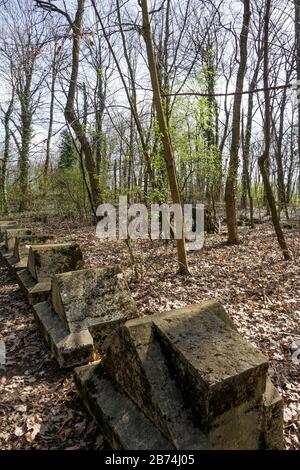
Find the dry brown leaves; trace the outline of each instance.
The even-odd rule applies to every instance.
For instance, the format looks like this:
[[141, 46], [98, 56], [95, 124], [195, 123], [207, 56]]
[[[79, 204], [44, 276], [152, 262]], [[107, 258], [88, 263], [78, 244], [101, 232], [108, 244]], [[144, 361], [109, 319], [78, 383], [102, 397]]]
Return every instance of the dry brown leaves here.
[[21, 449], [76, 449], [103, 448], [104, 441], [93, 419], [89, 416], [77, 395], [73, 382], [71, 372], [60, 371], [47, 346], [34, 323], [31, 309], [24, 299], [19, 290], [5, 269], [1, 266], [0, 271], [0, 339], [5, 340], [7, 351], [6, 371], [0, 377], [0, 450]]
[[[201, 252], [189, 254], [191, 277], [176, 276], [176, 253], [173, 243], [139, 241], [133, 247], [140, 273], [139, 282], [134, 279], [126, 244], [117, 241], [103, 242], [95, 238], [95, 227], [81, 227], [64, 223], [38, 226], [41, 232], [53, 234], [60, 240], [79, 242], [84, 252], [86, 266], [100, 266], [116, 263], [121, 265], [142, 315], [150, 314], [213, 298], [221, 302], [227, 309], [242, 335], [267, 355], [270, 361], [270, 371], [273, 381], [279, 388], [285, 403], [285, 441], [287, 449], [300, 449], [300, 365], [292, 361], [300, 335], [300, 235], [298, 230], [286, 230], [286, 236], [296, 260], [290, 263], [283, 261], [271, 226], [266, 224], [253, 230], [247, 229], [242, 230], [242, 245], [230, 247], [225, 244], [225, 237], [220, 235], [207, 237], [204, 248]], [[1, 448], [103, 448], [103, 439], [96, 430], [94, 422], [86, 414], [76, 394], [70, 374], [60, 371], [50, 356], [47, 348], [33, 322], [30, 310], [13, 282], [9, 281], [6, 271], [2, 269], [0, 276], [0, 326], [9, 350], [8, 359], [7, 378], [2, 379], [2, 391], [4, 399], [1, 415], [2, 420], [0, 438]]]

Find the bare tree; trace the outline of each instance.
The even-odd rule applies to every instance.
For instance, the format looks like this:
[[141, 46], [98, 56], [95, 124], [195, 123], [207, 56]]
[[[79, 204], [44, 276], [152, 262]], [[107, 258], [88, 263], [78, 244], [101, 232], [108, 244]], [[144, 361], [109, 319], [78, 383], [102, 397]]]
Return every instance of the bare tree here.
[[53, 44], [52, 48], [50, 44], [51, 56], [51, 62], [50, 66], [51, 76], [49, 88], [50, 94], [49, 119], [48, 131], [47, 135], [46, 146], [46, 156], [44, 166], [44, 177], [47, 177], [48, 175], [51, 159], [52, 138], [54, 121], [55, 101], [56, 84], [60, 67], [63, 57], [63, 49], [61, 41], [57, 37], [54, 32]]
[[[141, 0], [143, 19], [143, 33], [146, 45], [149, 68], [153, 92], [154, 100], [160, 132], [162, 136], [164, 155], [173, 203], [181, 204], [181, 201], [177, 178], [174, 155], [170, 135], [168, 129], [165, 113], [163, 106], [162, 101], [155, 55], [152, 38], [147, 0]], [[179, 268], [179, 273], [188, 275], [189, 271], [183, 231], [181, 238], [177, 240], [177, 248]]]
[[[295, 41], [296, 45], [295, 52], [296, 64], [297, 78], [298, 88], [300, 85], [300, 0], [294, 0], [295, 12]], [[299, 166], [300, 164], [300, 101], [298, 98], [298, 135], [297, 139], [298, 145], [298, 152]], [[300, 195], [300, 172], [299, 170], [298, 181], [298, 189]]]
[[0, 161], [0, 209], [4, 214], [8, 214], [7, 193], [6, 189], [7, 185], [7, 172], [10, 155], [11, 139], [10, 121], [12, 116], [15, 98], [15, 87], [13, 81], [11, 83], [12, 87], [11, 92], [11, 97], [7, 108], [5, 111], [1, 106], [1, 111], [3, 115], [2, 121], [4, 126], [5, 135], [4, 142], [4, 146], [3, 157]]
[[269, 73], [269, 26], [270, 22], [271, 0], [266, 0], [264, 22], [264, 39], [263, 37], [264, 45], [263, 47], [264, 51], [264, 91], [265, 105], [264, 128], [264, 138], [265, 146], [264, 151], [258, 161], [259, 166], [262, 176], [267, 200], [270, 208], [273, 224], [280, 247], [286, 260], [291, 260], [291, 254], [288, 249], [280, 223], [276, 206], [276, 202], [273, 193], [272, 187], [270, 183], [268, 173], [266, 169], [266, 165], [269, 159], [271, 143], [271, 117], [270, 94], [268, 77]]
[[19, 135], [20, 141], [17, 146], [19, 153], [18, 168], [19, 166], [19, 176], [20, 200], [19, 207], [20, 211], [24, 211], [28, 205], [28, 191], [30, 159], [30, 149], [32, 141], [33, 133], [32, 125], [34, 116], [37, 111], [40, 101], [42, 84], [44, 80], [44, 74], [37, 73], [37, 67], [42, 48], [45, 42], [45, 36], [43, 28], [39, 28], [39, 19], [36, 13], [27, 8], [23, 10], [20, 6], [13, 9], [11, 5], [9, 10], [5, 13], [6, 22], [5, 27], [6, 33], [1, 39], [1, 46], [0, 48], [2, 55], [9, 64], [13, 75], [15, 94], [18, 100], [18, 104], [20, 108], [19, 119], [20, 123], [15, 125]]
[[225, 192], [226, 212], [228, 232], [228, 243], [235, 244], [239, 242], [236, 215], [236, 184], [238, 172], [239, 162], [240, 132], [241, 126], [241, 105], [244, 80], [247, 64], [248, 36], [251, 13], [249, 0], [244, 0], [244, 5], [243, 24], [240, 39], [240, 60], [236, 82], [236, 94], [234, 98], [232, 125], [232, 135], [230, 157]]
[[247, 115], [243, 146], [243, 168], [242, 181], [243, 185], [242, 192], [242, 204], [243, 208], [246, 208], [246, 201], [248, 196], [250, 213], [250, 223], [252, 228], [254, 228], [254, 215], [253, 198], [251, 188], [250, 156], [250, 152], [252, 137], [255, 95], [254, 91], [257, 87], [259, 79], [259, 75], [261, 68], [263, 56], [263, 51], [261, 38], [263, 27], [263, 23], [261, 20], [261, 7], [257, 12], [257, 21], [255, 23], [256, 30], [252, 33], [254, 37], [259, 39], [258, 45], [254, 48], [256, 55], [256, 61], [250, 81], [249, 88], [250, 92], [248, 98]]
[[77, 0], [77, 10], [73, 21], [67, 11], [61, 9], [49, 2], [39, 0], [35, 0], [38, 6], [46, 10], [58, 13], [64, 16], [67, 20], [73, 34], [72, 67], [65, 109], [65, 118], [73, 130], [81, 146], [85, 159], [85, 165], [89, 178], [91, 188], [92, 202], [92, 207], [94, 214], [99, 201], [100, 191], [98, 181], [96, 164], [93, 153], [93, 150], [88, 138], [84, 127], [81, 123], [75, 108], [75, 101], [78, 84], [78, 79], [80, 59], [80, 46], [83, 33], [82, 27], [84, 14], [85, 0]]

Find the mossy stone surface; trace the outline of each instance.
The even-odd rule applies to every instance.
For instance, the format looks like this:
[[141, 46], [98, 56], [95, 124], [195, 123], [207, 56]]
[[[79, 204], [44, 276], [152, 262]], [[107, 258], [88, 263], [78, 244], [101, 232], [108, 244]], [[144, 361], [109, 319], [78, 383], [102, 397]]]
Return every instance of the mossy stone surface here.
[[64, 244], [31, 245], [29, 249], [28, 264], [28, 269], [33, 277], [39, 282], [49, 279], [51, 279], [54, 274], [77, 270], [83, 268], [83, 256], [80, 247], [77, 243], [66, 243]]
[[52, 303], [57, 314], [66, 321], [71, 331], [96, 324], [123, 321], [137, 317], [137, 308], [126, 282], [122, 277], [119, 266], [112, 266], [105, 268], [88, 269], [54, 275], [52, 283]]

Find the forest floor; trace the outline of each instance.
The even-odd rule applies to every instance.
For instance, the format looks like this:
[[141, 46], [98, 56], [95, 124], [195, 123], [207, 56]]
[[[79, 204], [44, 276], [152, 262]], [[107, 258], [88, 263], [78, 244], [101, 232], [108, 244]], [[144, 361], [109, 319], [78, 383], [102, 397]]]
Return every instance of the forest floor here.
[[[138, 241], [133, 246], [141, 277], [136, 281], [131, 268], [128, 250], [123, 241], [102, 242], [95, 237], [95, 227], [84, 227], [64, 221], [53, 221], [47, 224], [33, 224], [36, 232], [55, 235], [57, 241], [78, 241], [84, 253], [86, 267], [102, 266], [115, 263], [120, 264], [139, 308], [141, 316], [179, 307], [213, 298], [221, 302], [228, 311], [241, 334], [257, 347], [269, 358], [271, 378], [284, 398], [285, 444], [287, 449], [300, 449], [300, 361], [296, 351], [300, 342], [300, 230], [285, 230], [290, 248], [294, 254], [296, 262], [283, 262], [272, 228], [268, 223], [257, 226], [254, 231], [247, 228], [241, 230], [242, 243], [238, 246], [227, 246], [223, 235], [207, 236], [203, 250], [189, 254], [191, 277], [176, 276], [176, 253], [173, 243]], [[0, 376], [0, 449], [102, 449], [108, 447], [95, 423], [85, 410], [76, 393], [72, 378], [72, 373], [59, 370], [34, 322], [31, 310], [7, 270], [1, 265], [0, 270], [0, 339], [5, 341], [7, 349], [7, 360], [6, 369]]]

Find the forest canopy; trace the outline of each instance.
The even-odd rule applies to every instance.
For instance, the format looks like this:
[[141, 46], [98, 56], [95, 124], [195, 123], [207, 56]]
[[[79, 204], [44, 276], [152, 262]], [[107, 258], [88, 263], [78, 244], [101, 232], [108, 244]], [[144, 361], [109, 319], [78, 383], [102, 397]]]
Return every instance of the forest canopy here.
[[146, 203], [179, 202], [203, 202], [213, 220], [209, 225], [216, 228], [220, 211], [226, 217], [229, 243], [239, 243], [237, 212], [242, 210], [252, 227], [261, 210], [271, 214], [278, 241], [286, 259], [290, 257], [279, 222], [281, 216], [292, 217], [299, 203], [300, 187], [300, 105], [297, 98], [297, 82], [300, 78], [299, 0], [236, 1], [220, 0], [216, 2], [195, 0], [153, 2], [81, 0], [76, 1], [2, 0], [0, 18], [1, 129], [0, 134], [0, 209], [2, 213], [50, 211], [57, 214], [75, 214], [83, 219], [95, 218], [98, 203], [116, 202], [119, 195], [128, 195], [129, 201]]

